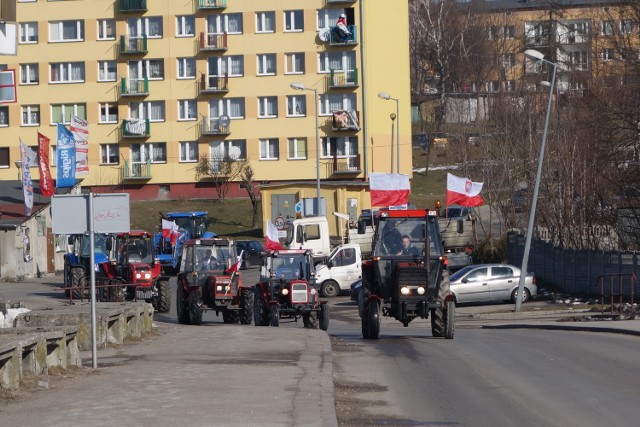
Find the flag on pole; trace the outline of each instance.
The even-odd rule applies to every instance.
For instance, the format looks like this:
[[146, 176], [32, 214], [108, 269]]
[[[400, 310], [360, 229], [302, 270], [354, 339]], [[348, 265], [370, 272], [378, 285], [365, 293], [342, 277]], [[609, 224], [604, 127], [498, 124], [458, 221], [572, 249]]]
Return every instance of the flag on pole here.
[[230, 267], [229, 272], [230, 273], [233, 275], [239, 270], [241, 265], [242, 259], [243, 254], [244, 250], [241, 250], [240, 254], [238, 255], [235, 263]]
[[57, 127], [58, 131], [57, 144], [57, 176], [56, 187], [63, 188], [73, 187], [75, 183], [76, 157], [75, 152], [75, 145], [72, 133], [62, 124], [58, 122]]
[[49, 166], [49, 153], [50, 139], [38, 132], [37, 134], [38, 138], [38, 163], [40, 176], [39, 183], [42, 195], [49, 197], [53, 196], [55, 194], [54, 185]]
[[279, 250], [283, 248], [280, 242], [279, 243], [278, 231], [274, 224], [271, 221], [267, 221], [267, 232], [265, 236], [265, 249], [270, 250]]
[[88, 125], [87, 121], [71, 114], [71, 121], [69, 129], [73, 136], [76, 152], [76, 175], [86, 175], [89, 173], [88, 160], [88, 149], [89, 145], [88, 140]]
[[176, 242], [179, 235], [179, 228], [175, 221], [169, 221], [162, 218], [162, 237], [170, 239], [171, 244], [175, 245]]
[[36, 163], [36, 153], [20, 139], [22, 170], [22, 182], [25, 207], [25, 215], [30, 217], [33, 207], [33, 185], [30, 172], [30, 167]]
[[447, 205], [453, 204], [457, 204], [461, 206], [474, 207], [483, 205], [484, 201], [480, 195], [483, 185], [481, 182], [471, 182], [467, 177], [463, 178], [447, 173], [447, 197], [446, 201]]
[[370, 187], [371, 203], [372, 207], [386, 207], [404, 205], [408, 204], [408, 198], [410, 190], [409, 176], [405, 174], [372, 173], [370, 175]]

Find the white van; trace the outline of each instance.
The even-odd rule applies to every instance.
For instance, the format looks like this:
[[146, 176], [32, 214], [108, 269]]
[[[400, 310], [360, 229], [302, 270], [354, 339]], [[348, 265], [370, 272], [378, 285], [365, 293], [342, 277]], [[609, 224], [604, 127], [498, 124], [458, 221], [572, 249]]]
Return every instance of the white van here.
[[336, 247], [327, 258], [326, 264], [318, 264], [316, 267], [316, 278], [322, 294], [326, 297], [333, 297], [350, 290], [350, 285], [357, 280], [362, 278], [362, 257], [360, 245], [356, 243], [348, 243]]

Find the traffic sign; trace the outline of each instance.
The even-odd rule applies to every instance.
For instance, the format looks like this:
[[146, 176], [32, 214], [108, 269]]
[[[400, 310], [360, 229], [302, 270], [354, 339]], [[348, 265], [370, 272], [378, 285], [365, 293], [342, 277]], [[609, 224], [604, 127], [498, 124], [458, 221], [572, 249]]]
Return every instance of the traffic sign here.
[[275, 220], [274, 224], [278, 230], [284, 230], [285, 228], [285, 221], [283, 217], [282, 216], [278, 216]]

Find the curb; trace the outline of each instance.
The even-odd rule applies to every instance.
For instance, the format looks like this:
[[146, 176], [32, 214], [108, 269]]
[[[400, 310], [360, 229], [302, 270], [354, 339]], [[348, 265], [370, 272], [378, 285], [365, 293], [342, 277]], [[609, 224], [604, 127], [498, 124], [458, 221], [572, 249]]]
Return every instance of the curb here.
[[602, 327], [582, 325], [578, 326], [560, 325], [538, 324], [504, 324], [500, 325], [482, 325], [482, 329], [533, 329], [554, 330], [577, 331], [593, 332], [622, 334], [627, 335], [640, 336], [640, 331], [637, 330], [608, 327]]

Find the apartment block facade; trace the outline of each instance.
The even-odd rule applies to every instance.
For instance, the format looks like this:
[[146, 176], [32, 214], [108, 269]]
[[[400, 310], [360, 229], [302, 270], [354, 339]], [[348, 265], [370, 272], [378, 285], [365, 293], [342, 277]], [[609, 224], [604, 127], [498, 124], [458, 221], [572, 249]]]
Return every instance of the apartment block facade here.
[[[193, 0], [78, 0], [72, 1], [16, 0], [16, 19], [19, 27], [17, 55], [2, 57], [3, 69], [15, 70], [17, 102], [0, 104], [0, 180], [15, 180], [18, 173], [15, 162], [20, 160], [19, 140], [35, 148], [38, 132], [51, 139], [50, 168], [55, 180], [57, 123], [70, 124], [72, 114], [88, 122], [88, 174], [79, 176], [83, 190], [97, 192], [130, 192], [132, 200], [163, 198], [216, 197], [211, 178], [195, 176], [200, 157], [209, 159], [212, 176], [221, 172], [223, 163], [245, 161], [253, 168], [255, 181], [266, 184], [293, 182], [315, 185], [318, 171], [322, 183], [365, 182], [370, 172], [412, 172], [407, 0], [390, 3], [355, 0]], [[228, 195], [244, 196], [240, 182], [233, 182]], [[347, 37], [336, 29], [341, 14], [346, 21]], [[31, 174], [36, 181], [40, 174], [35, 167]]]

